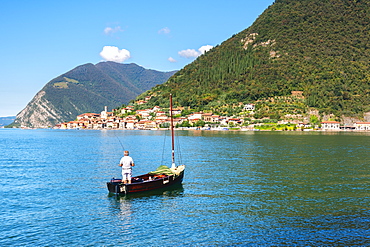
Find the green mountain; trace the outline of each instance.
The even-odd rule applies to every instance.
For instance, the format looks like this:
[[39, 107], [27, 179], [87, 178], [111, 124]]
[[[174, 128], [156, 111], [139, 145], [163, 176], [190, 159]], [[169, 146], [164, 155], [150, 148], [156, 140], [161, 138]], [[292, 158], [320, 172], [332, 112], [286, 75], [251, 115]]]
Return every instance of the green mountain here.
[[165, 81], [176, 72], [162, 72], [146, 69], [135, 64], [121, 64], [113, 62], [102, 62], [95, 65], [91, 64], [87, 64], [79, 66], [66, 73], [59, 76], [47, 83], [37, 94], [26, 107], [18, 114], [14, 123], [20, 125], [31, 127], [42, 127], [53, 126], [58, 123], [74, 120], [77, 115], [88, 112], [94, 112], [99, 113], [107, 106], [112, 109], [127, 103], [141, 93], [146, 91], [157, 85], [165, 82]]
[[154, 95], [148, 105], [166, 105], [165, 97], [168, 93], [173, 92], [174, 102], [179, 106], [188, 106], [201, 110], [211, 109], [240, 102], [251, 103], [278, 96], [290, 96], [292, 91], [303, 91], [305, 106], [318, 109], [321, 113], [332, 114], [339, 116], [361, 116], [365, 112], [370, 111], [370, 48], [370, 1], [364, 0], [277, 0], [263, 12], [250, 27], [231, 37], [220, 45], [215, 47], [178, 72], [165, 83], [157, 86], [139, 97], [146, 95]]

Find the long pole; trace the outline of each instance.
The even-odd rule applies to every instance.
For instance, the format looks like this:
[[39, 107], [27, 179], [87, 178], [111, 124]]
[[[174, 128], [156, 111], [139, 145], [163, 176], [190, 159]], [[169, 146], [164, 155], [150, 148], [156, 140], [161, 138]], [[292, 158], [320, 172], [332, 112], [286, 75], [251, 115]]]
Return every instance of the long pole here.
[[124, 147], [122, 143], [114, 131], [115, 136], [118, 140], [124, 152]]
[[172, 100], [172, 94], [170, 94], [170, 113], [171, 129], [172, 145], [172, 168], [175, 168], [175, 161], [174, 144], [174, 132], [173, 121], [173, 117]]

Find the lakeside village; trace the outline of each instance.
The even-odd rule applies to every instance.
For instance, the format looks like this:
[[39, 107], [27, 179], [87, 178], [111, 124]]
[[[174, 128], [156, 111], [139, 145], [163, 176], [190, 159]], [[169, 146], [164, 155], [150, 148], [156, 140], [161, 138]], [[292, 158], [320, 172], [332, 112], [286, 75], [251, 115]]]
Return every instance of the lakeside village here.
[[[177, 108], [173, 109], [173, 123], [176, 129], [211, 130], [230, 130], [253, 131], [261, 131], [265, 130], [270, 131], [340, 131], [370, 131], [370, 122], [356, 122], [351, 125], [342, 125], [337, 121], [325, 121], [312, 123], [301, 115], [298, 114], [299, 118], [287, 120], [274, 121], [268, 118], [258, 119], [253, 118], [255, 108], [255, 104], [244, 104], [240, 103], [243, 113], [236, 117], [216, 115], [211, 112], [196, 112], [185, 115], [181, 113], [190, 112], [183, 108]], [[99, 130], [103, 129], [138, 130], [149, 130], [168, 129], [170, 125], [169, 109], [163, 109], [157, 106], [153, 108], [147, 109], [136, 110], [134, 105], [139, 106], [145, 104], [146, 100], [138, 100], [132, 105], [127, 106], [117, 110], [108, 111], [107, 106], [100, 114], [94, 113], [85, 113], [77, 116], [76, 120], [56, 125], [54, 128], [59, 129], [92, 129]], [[285, 117], [291, 117], [290, 113]]]

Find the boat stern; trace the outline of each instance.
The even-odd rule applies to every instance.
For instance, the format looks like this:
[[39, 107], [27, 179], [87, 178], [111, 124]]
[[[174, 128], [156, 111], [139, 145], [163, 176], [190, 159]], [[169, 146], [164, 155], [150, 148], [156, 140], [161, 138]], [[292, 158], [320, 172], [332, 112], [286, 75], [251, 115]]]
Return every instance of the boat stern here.
[[121, 188], [123, 184], [122, 185], [122, 181], [121, 179], [117, 179], [113, 178], [110, 182], [107, 182], [107, 187], [109, 192], [117, 194], [122, 193], [121, 191], [123, 189]]

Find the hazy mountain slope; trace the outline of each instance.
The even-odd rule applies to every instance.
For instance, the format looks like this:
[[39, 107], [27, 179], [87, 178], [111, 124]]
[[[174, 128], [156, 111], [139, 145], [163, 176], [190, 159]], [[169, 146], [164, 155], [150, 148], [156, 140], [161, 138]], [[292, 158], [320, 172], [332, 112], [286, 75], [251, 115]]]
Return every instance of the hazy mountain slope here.
[[6, 126], [7, 125], [11, 123], [15, 120], [15, 116], [11, 116], [7, 117], [0, 117], [0, 127]]

